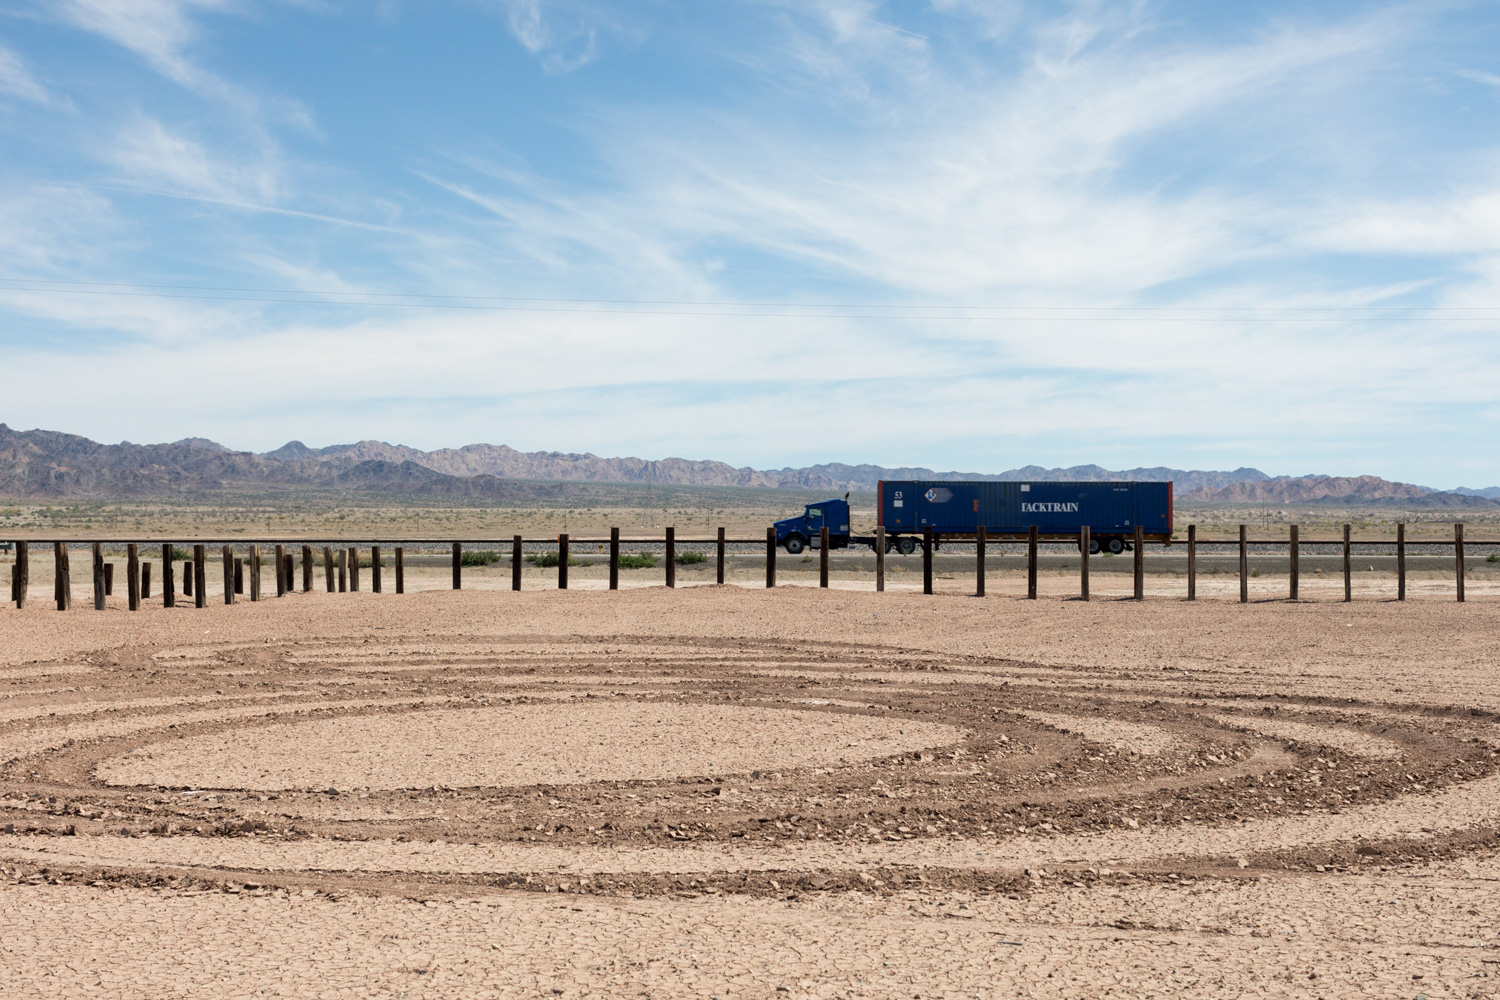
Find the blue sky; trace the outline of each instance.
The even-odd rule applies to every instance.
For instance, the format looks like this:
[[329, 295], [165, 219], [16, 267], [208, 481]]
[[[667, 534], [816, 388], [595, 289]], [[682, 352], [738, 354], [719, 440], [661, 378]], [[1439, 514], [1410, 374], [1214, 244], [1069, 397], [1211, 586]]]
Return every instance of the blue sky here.
[[712, 458], [765, 468], [838, 460], [992, 471], [1024, 464], [1264, 468], [1273, 473], [1375, 474], [1442, 487], [1500, 483], [1500, 4], [871, 1], [593, 3], [528, 1], [9, 0], [0, 15], [0, 420], [121, 441], [203, 436], [262, 451], [295, 437], [317, 446], [371, 436], [428, 448], [483, 441], [533, 449]]

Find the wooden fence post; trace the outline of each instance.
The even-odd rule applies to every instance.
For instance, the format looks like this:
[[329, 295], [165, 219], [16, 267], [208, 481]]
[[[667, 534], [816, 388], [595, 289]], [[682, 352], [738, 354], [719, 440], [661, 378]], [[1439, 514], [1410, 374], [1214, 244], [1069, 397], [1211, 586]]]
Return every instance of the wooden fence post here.
[[776, 564], [777, 550], [776, 531], [774, 526], [769, 526], [767, 530], [766, 575], [766, 589], [774, 588], [776, 584]]
[[717, 529], [716, 550], [716, 584], [721, 585], [725, 584], [726, 574], [725, 564], [726, 558], [726, 529], [722, 526]]
[[295, 558], [293, 554], [289, 553], [284, 555], [285, 577], [287, 593], [295, 592]]
[[55, 578], [55, 598], [59, 612], [71, 609], [71, 586], [69, 556], [66, 544], [61, 542], [54, 542]]
[[338, 591], [345, 594], [348, 590], [347, 561], [348, 550], [341, 546], [336, 552], [338, 580]]
[[107, 561], [103, 563], [104, 591], [106, 597], [113, 596], [114, 563]]
[[396, 546], [394, 550], [395, 592], [398, 596], [404, 594], [404, 547], [400, 546]]
[[128, 543], [127, 548], [127, 606], [130, 611], [139, 611], [141, 597], [139, 549], [137, 543]]
[[1080, 530], [1080, 600], [1087, 602], [1090, 598], [1090, 558], [1091, 534], [1089, 526], [1082, 526]]
[[876, 527], [875, 544], [876, 592], [884, 592], [886, 568], [885, 562], [886, 552], [885, 528], [881, 525]]
[[336, 593], [336, 567], [332, 547], [324, 546], [323, 554], [326, 593]]
[[302, 585], [301, 589], [303, 593], [310, 593], [313, 587], [313, 555], [311, 546], [305, 544], [301, 547], [302, 563]]
[[1463, 523], [1455, 523], [1454, 527], [1455, 531], [1456, 588], [1456, 598], [1458, 602], [1464, 602], [1465, 598], [1464, 585], [1465, 566], [1464, 529]]
[[1343, 527], [1343, 551], [1344, 602], [1352, 602], [1351, 546], [1351, 525], [1347, 523]]
[[174, 554], [174, 546], [170, 543], [164, 543], [162, 552], [163, 566], [163, 607], [168, 608], [175, 607], [175, 577], [173, 561]]
[[27, 601], [29, 585], [29, 542], [25, 541], [16, 542], [15, 585], [15, 592], [14, 599], [18, 610], [24, 610]]
[[236, 600], [236, 595], [244, 592], [243, 587], [243, 561], [233, 557], [231, 546], [225, 544], [222, 548], [222, 559], [225, 585], [224, 600], [226, 604], [234, 604]]
[[186, 597], [195, 597], [193, 584], [195, 575], [193, 560], [189, 559], [183, 561], [183, 595]]
[[1247, 525], [1239, 524], [1239, 531], [1238, 571], [1240, 595], [1240, 603], [1248, 603], [1248, 579], [1249, 575], [1247, 537]]
[[1143, 526], [1138, 524], [1134, 526], [1133, 558], [1134, 582], [1134, 599], [1140, 601], [1144, 600], [1144, 549], [1145, 543]]
[[523, 555], [523, 536], [514, 534], [512, 548], [512, 591], [518, 591], [522, 590], [522, 578], [524, 562]]
[[460, 590], [462, 586], [462, 545], [459, 541], [452, 543], [452, 590]]
[[232, 587], [233, 591], [236, 595], [240, 595], [244, 594], [244, 560], [240, 558], [235, 558], [234, 562]]
[[826, 589], [828, 585], [829, 567], [829, 532], [828, 527], [825, 523], [820, 529], [819, 543], [820, 551], [820, 569], [819, 586]]
[[251, 544], [249, 552], [249, 565], [250, 581], [249, 585], [251, 602], [260, 601], [261, 579], [261, 561], [260, 550], [258, 544]]
[[619, 582], [620, 538], [618, 527], [611, 527], [610, 531], [609, 554], [609, 575], [608, 590], [618, 590]]
[[976, 596], [983, 598], [986, 594], [986, 544], [987, 540], [985, 526], [980, 524], [976, 530]]
[[104, 610], [106, 606], [105, 601], [106, 594], [105, 590], [104, 563], [101, 543], [95, 542], [91, 545], [93, 570], [93, 584], [94, 606], [95, 610]]
[[1289, 526], [1289, 600], [1294, 601], [1299, 600], [1300, 571], [1300, 549], [1299, 526], [1294, 524]]
[[371, 582], [372, 592], [378, 594], [382, 592], [382, 577], [381, 556], [380, 547], [372, 544], [372, 567]]
[[558, 540], [558, 590], [566, 590], [568, 586], [569, 539], [567, 533], [562, 533], [557, 536]]
[[151, 593], [151, 563], [148, 561], [141, 564], [140, 587], [140, 597], [142, 601], [150, 599]]
[[206, 546], [202, 544], [194, 544], [194, 563], [193, 567], [195, 608], [207, 608], [207, 589]]
[[289, 575], [286, 571], [286, 548], [284, 544], [279, 543], [274, 547], [277, 570], [276, 575], [276, 594], [278, 598], [284, 597], [291, 586]]
[[1033, 524], [1028, 527], [1028, 564], [1027, 568], [1028, 580], [1028, 589], [1027, 598], [1033, 600], [1037, 598], [1038, 556], [1038, 527]]
[[676, 586], [676, 528], [666, 528], [666, 586]]
[[1398, 577], [1398, 601], [1404, 601], [1406, 597], [1406, 557], [1405, 534], [1405, 522], [1397, 523], [1396, 548], [1397, 569]]
[[349, 592], [359, 592], [360, 549], [356, 546], [351, 546], [348, 550], [349, 580]]
[[933, 534], [931, 526], [925, 526], [923, 530], [923, 595], [933, 595]]
[[1191, 523], [1188, 527], [1187, 578], [1187, 600], [1191, 601], [1196, 600], [1196, 525]]
[[71, 606], [71, 588], [69, 555], [66, 544], [61, 542], [54, 542], [54, 596], [59, 611], [68, 611]]

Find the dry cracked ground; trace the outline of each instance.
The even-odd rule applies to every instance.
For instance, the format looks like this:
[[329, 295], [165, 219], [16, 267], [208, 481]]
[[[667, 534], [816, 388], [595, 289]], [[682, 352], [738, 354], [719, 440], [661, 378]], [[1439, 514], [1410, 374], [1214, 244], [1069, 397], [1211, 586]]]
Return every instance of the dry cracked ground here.
[[1500, 604], [1079, 601], [701, 587], [688, 590], [304, 595], [202, 609], [0, 610], [0, 979], [5, 997], [1241, 997], [1486, 997], [1500, 995]]

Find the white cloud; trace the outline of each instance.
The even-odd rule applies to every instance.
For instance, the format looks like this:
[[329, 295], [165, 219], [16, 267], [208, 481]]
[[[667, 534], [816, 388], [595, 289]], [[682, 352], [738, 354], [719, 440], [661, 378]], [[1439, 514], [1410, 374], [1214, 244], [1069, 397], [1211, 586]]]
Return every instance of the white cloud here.
[[46, 87], [42, 85], [28, 69], [20, 57], [8, 48], [0, 47], [0, 94], [5, 94], [40, 104], [51, 104], [53, 100]]
[[260, 150], [248, 161], [215, 155], [196, 139], [170, 129], [159, 121], [141, 116], [123, 128], [106, 154], [131, 182], [150, 187], [163, 188], [170, 193], [181, 193], [228, 201], [272, 203], [280, 196], [281, 169], [272, 150]]
[[186, 85], [198, 76], [198, 71], [185, 54], [185, 50], [197, 34], [191, 15], [206, 10], [221, 10], [230, 7], [232, 0], [60, 0], [49, 7], [54, 15], [82, 29], [97, 33], [136, 53], [164, 75]]
[[532, 55], [537, 56], [548, 73], [569, 73], [586, 65], [600, 56], [600, 34], [634, 36], [638, 33], [626, 29], [600, 6], [568, 0], [489, 0], [503, 15], [511, 33]]

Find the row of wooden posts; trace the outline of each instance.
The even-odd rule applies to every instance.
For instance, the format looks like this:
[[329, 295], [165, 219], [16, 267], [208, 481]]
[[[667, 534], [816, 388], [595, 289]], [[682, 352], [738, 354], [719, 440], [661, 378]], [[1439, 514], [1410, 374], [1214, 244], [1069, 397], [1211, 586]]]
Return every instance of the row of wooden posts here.
[[[1246, 526], [1239, 526], [1239, 600], [1248, 603], [1249, 545], [1287, 544], [1289, 559], [1289, 600], [1299, 599], [1301, 544], [1342, 545], [1344, 601], [1352, 601], [1351, 551], [1353, 543], [1350, 525], [1344, 524], [1342, 540], [1300, 540], [1298, 525], [1290, 526], [1288, 539], [1249, 539]], [[262, 558], [260, 545], [250, 544], [247, 559], [234, 556], [232, 545], [221, 546], [225, 604], [233, 604], [248, 586], [250, 601], [261, 600]], [[322, 547], [326, 592], [360, 591], [360, 548]], [[677, 542], [716, 545], [717, 584], [725, 583], [726, 544], [759, 544], [755, 539], [728, 539], [722, 527], [714, 540], [678, 540], [672, 527], [665, 530], [665, 585], [675, 587]], [[208, 546], [195, 543], [192, 559], [183, 562], [182, 594], [200, 608], [206, 606]], [[151, 596], [150, 562], [142, 563], [137, 543], [127, 544], [127, 605], [133, 611]], [[113, 588], [113, 564], [105, 561], [101, 542], [92, 542], [93, 606], [102, 611]], [[54, 542], [54, 598], [60, 611], [72, 606], [68, 542]], [[30, 542], [18, 541], [10, 597], [19, 609], [25, 607], [29, 584]], [[1236, 540], [1198, 539], [1196, 525], [1187, 526], [1187, 600], [1196, 600], [1197, 550], [1201, 545], [1234, 545]], [[285, 544], [275, 544], [276, 596], [281, 597], [295, 589], [296, 559]], [[1084, 527], [1077, 536], [1049, 536], [1045, 541], [1076, 540], [1080, 550], [1079, 599], [1090, 600], [1090, 528]], [[1447, 542], [1405, 540], [1405, 524], [1398, 524], [1395, 541], [1399, 600], [1406, 599], [1406, 550], [1409, 545], [1446, 546]], [[1024, 540], [1027, 547], [1027, 598], [1037, 598], [1039, 533], [1033, 526]], [[165, 607], [175, 607], [174, 545], [162, 545], [162, 600]], [[923, 593], [933, 594], [933, 551], [942, 542], [927, 528], [922, 535]], [[1144, 600], [1144, 531], [1137, 526], [1134, 533], [1134, 600]], [[985, 595], [988, 538], [982, 526], [973, 538], [976, 548], [976, 595]], [[1464, 601], [1465, 544], [1462, 524], [1455, 524], [1454, 548], [1457, 601]], [[777, 541], [774, 526], [766, 530], [765, 587], [776, 587]], [[620, 529], [612, 528], [609, 540], [609, 590], [619, 589]], [[557, 588], [568, 588], [570, 538], [564, 533], [558, 536]], [[314, 547], [305, 543], [301, 547], [301, 591], [314, 589]], [[521, 590], [524, 539], [519, 534], [512, 538], [512, 590]], [[876, 591], [885, 591], [885, 531], [876, 529]], [[829, 536], [825, 526], [819, 540], [819, 587], [829, 587]], [[372, 592], [382, 593], [382, 558], [380, 545], [370, 547]], [[453, 590], [462, 588], [463, 542], [451, 541]], [[394, 593], [404, 594], [404, 545], [394, 547]], [[605, 540], [586, 539], [572, 542], [603, 545]], [[1012, 536], [994, 542], [1015, 543], [1023, 540]], [[1498, 541], [1469, 542], [1492, 546]]]

